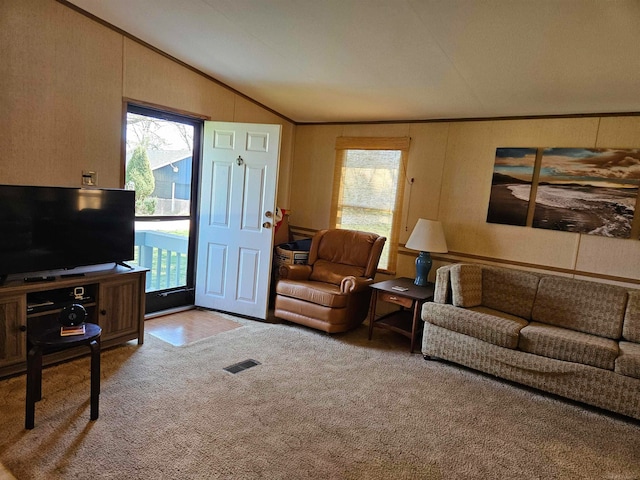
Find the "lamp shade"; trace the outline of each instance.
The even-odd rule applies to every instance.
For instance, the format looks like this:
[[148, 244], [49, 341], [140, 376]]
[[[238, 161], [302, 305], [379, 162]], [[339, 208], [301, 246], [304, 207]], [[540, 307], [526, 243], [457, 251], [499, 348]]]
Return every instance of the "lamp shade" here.
[[439, 253], [446, 253], [448, 250], [441, 222], [430, 220], [420, 218], [416, 224], [408, 240], [405, 244], [406, 248], [419, 251]]

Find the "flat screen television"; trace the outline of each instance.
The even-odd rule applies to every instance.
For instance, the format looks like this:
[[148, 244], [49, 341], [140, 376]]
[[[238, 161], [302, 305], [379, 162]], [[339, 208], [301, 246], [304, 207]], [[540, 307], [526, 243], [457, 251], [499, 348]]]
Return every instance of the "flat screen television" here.
[[112, 263], [121, 263], [134, 258], [135, 192], [121, 189], [94, 189], [59, 187], [0, 185], [0, 280], [11, 274], [25, 274], [54, 270], [71, 269], [82, 266]]

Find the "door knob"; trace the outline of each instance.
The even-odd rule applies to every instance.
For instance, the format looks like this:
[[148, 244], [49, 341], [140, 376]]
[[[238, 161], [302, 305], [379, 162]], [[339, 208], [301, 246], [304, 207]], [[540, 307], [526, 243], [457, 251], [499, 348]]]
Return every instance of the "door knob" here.
[[265, 217], [270, 218], [274, 215], [273, 214], [271, 211], [267, 211], [266, 213], [265, 211]]
[[269, 222], [264, 222], [262, 226], [267, 229], [271, 228], [271, 223]]

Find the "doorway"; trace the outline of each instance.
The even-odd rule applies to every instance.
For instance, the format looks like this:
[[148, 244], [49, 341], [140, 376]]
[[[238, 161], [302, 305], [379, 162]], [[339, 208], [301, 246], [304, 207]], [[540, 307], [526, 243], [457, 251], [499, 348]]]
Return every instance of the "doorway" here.
[[205, 122], [198, 219], [198, 251], [195, 302], [198, 306], [261, 319], [267, 319], [268, 300], [272, 255], [276, 193], [279, 160], [281, 125], [273, 125], [214, 122]]
[[134, 104], [127, 104], [125, 188], [136, 191], [135, 256], [131, 263], [149, 269], [146, 281], [146, 314], [192, 304], [194, 300], [197, 195], [198, 187], [198, 169], [201, 147], [203, 120]]

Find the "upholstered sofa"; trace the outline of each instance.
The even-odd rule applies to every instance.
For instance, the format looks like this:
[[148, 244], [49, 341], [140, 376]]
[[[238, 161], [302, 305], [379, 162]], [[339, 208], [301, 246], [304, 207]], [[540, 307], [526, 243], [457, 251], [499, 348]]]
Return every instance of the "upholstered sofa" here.
[[631, 290], [619, 286], [553, 275], [541, 274], [521, 270], [474, 264], [453, 264], [437, 269], [434, 302], [425, 303], [421, 317], [425, 321], [422, 348], [425, 359], [440, 358], [551, 393], [635, 418], [640, 420], [640, 290]]

